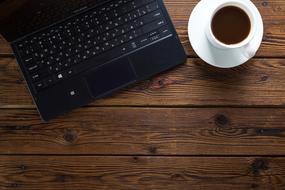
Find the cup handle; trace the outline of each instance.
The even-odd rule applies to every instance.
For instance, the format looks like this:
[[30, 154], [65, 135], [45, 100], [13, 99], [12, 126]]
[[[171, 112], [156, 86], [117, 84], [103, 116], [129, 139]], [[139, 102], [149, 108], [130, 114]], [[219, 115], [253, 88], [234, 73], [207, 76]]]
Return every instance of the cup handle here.
[[242, 52], [244, 56], [248, 59], [250, 59], [254, 57], [257, 51], [256, 48], [251, 44], [253, 43], [249, 43], [243, 47]]

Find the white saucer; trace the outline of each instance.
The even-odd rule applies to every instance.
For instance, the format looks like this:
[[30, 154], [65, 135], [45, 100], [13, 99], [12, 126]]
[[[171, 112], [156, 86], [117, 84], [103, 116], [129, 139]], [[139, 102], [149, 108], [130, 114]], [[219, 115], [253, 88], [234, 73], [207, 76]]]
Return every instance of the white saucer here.
[[[188, 33], [190, 42], [194, 50], [198, 55], [202, 59], [209, 64], [217, 67], [224, 68], [230, 68], [238, 66], [248, 61], [249, 59], [241, 55], [241, 49], [224, 50], [217, 48], [211, 44], [208, 40], [206, 36], [206, 28], [210, 18], [209, 13], [211, 12], [212, 8], [216, 3], [220, 3], [224, 1], [229, 1], [227, 0], [201, 0], [194, 9], [190, 17], [188, 25]], [[263, 23], [262, 18], [258, 10], [254, 4], [249, 0], [243, 0], [245, 1], [249, 1], [250, 9], [255, 13], [257, 29], [255, 34], [253, 38], [250, 43], [250, 46], [256, 48], [256, 52], [261, 44], [263, 36]]]

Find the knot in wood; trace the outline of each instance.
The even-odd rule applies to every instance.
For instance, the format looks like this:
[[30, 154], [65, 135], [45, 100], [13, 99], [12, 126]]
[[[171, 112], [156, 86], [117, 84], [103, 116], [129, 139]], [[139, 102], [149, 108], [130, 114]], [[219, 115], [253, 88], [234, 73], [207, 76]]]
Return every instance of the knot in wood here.
[[269, 169], [269, 162], [265, 159], [257, 158], [259, 159], [255, 159], [251, 165], [251, 169], [254, 175], [259, 175], [260, 173], [261, 172]]
[[216, 125], [222, 127], [220, 126], [224, 126], [228, 124], [229, 123], [229, 119], [224, 115], [222, 114], [220, 114], [216, 116], [215, 119], [215, 123]]
[[76, 132], [71, 130], [67, 130], [64, 135], [63, 137], [65, 140], [66, 141], [70, 143], [72, 143], [76, 141], [77, 140], [77, 136]]

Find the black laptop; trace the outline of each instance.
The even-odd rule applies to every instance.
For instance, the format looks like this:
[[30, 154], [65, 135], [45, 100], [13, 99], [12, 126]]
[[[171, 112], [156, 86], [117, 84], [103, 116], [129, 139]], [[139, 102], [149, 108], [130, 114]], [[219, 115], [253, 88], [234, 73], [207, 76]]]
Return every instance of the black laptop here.
[[0, 0], [0, 32], [6, 40], [10, 42], [15, 55], [33, 98], [43, 120], [47, 121], [78, 107], [105, 96], [134, 82], [148, 78], [156, 74], [185, 62], [186, 56], [182, 46], [162, 0]]

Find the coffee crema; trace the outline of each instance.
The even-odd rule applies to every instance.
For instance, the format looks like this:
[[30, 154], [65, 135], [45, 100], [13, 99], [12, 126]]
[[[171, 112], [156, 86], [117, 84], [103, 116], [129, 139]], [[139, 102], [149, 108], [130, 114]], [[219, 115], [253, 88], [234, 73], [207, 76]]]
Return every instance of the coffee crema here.
[[238, 7], [234, 6], [226, 6], [217, 11], [217, 12], [214, 16], [211, 23], [211, 28], [213, 33], [216, 38], [216, 39], [225, 44], [230, 45], [237, 44], [243, 41], [247, 38], [250, 33], [251, 29], [251, 22], [249, 17], [245, 11]]

